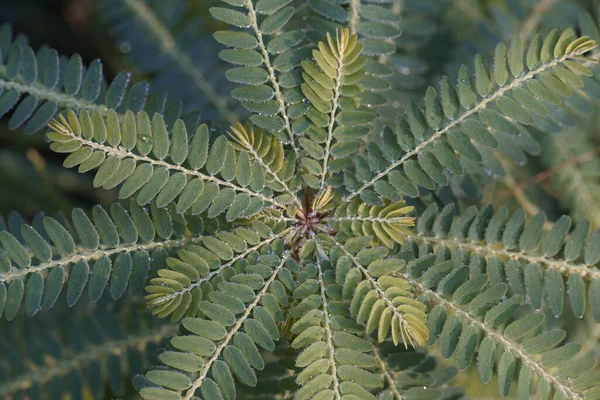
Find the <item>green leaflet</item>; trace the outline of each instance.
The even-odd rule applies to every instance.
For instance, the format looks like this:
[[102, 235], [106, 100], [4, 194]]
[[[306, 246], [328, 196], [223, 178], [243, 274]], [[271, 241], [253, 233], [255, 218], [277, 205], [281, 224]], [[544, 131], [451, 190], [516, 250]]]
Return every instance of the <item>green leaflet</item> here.
[[[0, 257], [7, 260], [10, 274], [3, 275], [0, 283], [1, 291], [6, 294], [6, 299], [1, 302], [3, 314], [9, 319], [13, 319], [22, 304], [28, 316], [32, 316], [42, 309], [53, 308], [66, 283], [66, 299], [69, 307], [77, 303], [87, 286], [90, 300], [97, 301], [108, 284], [113, 299], [122, 298], [128, 286], [132, 293], [139, 294], [147, 277], [150, 266], [150, 254], [163, 248], [181, 247], [196, 240], [182, 237], [182, 232], [171, 227], [170, 234], [149, 244], [144, 241], [153, 238], [156, 223], [153, 219], [154, 215], [132, 203], [131, 213], [114, 204], [110, 207], [110, 214], [98, 205], [89, 216], [82, 209], [74, 209], [70, 221], [64, 222], [69, 228], [65, 228], [62, 220], [44, 216], [42, 224], [37, 226], [21, 225], [19, 233], [3, 231], [0, 235], [0, 241], [3, 246]], [[151, 230], [152, 234], [139, 238], [138, 233]], [[24, 241], [21, 245], [16, 238], [22, 232]], [[33, 269], [26, 269], [33, 260], [36, 265]], [[169, 225], [175, 224], [169, 219]]]
[[[378, 328], [378, 341], [384, 341], [390, 334], [395, 345], [402, 341], [406, 347], [415, 343], [425, 343], [429, 335], [428, 330], [424, 322], [426, 315], [424, 305], [415, 299], [407, 282], [403, 279], [385, 275], [376, 280], [368, 272], [370, 266], [364, 266], [358, 261], [361, 251], [356, 258], [351, 255], [359, 250], [350, 245], [351, 238], [341, 249], [355, 266], [347, 271], [344, 278], [342, 273], [347, 267], [346, 261], [342, 262], [338, 261], [337, 269], [338, 275], [342, 275], [340, 282], [343, 286], [343, 294], [345, 298], [351, 298], [350, 316], [361, 324], [366, 324], [367, 332], [371, 333]], [[376, 263], [388, 253], [384, 250], [371, 263]]]
[[[359, 107], [359, 103], [353, 98], [362, 92], [362, 88], [358, 84], [366, 72], [363, 67], [366, 61], [365, 57], [360, 56], [363, 46], [356, 35], [351, 35], [347, 28], [334, 35], [327, 33], [326, 42], [319, 42], [318, 49], [313, 52], [314, 62], [302, 61], [302, 76], [304, 81], [301, 85], [302, 94], [310, 101], [311, 108], [306, 115], [312, 123], [313, 134], [309, 135], [313, 142], [320, 143], [324, 141], [324, 156], [311, 157], [317, 161], [314, 168], [304, 165], [309, 175], [304, 177], [304, 181], [310, 186], [316, 187], [323, 184], [329, 176], [329, 169], [356, 153], [360, 146], [360, 141], [347, 139], [344, 143], [334, 142], [334, 131], [348, 127], [362, 126], [368, 129], [368, 124], [375, 118], [374, 114], [366, 109]], [[318, 1], [309, 3], [312, 8], [320, 9], [326, 3]], [[314, 139], [316, 135], [325, 138], [321, 141]], [[326, 9], [331, 9], [331, 5], [327, 3]], [[326, 16], [335, 20], [335, 16]]]
[[[202, 196], [197, 180], [217, 185], [215, 189], [241, 192], [267, 203], [278, 204], [280, 208], [284, 208], [283, 204], [269, 197], [270, 191], [263, 194], [264, 189], [262, 185], [255, 185], [245, 189], [245, 177], [235, 168], [242, 150], [234, 150], [233, 144], [221, 136], [211, 142], [205, 126], [200, 126], [189, 143], [190, 148], [188, 152], [188, 136], [184, 123], [180, 120], [175, 121], [172, 132], [168, 132], [163, 119], [156, 113], [151, 124], [147, 114], [141, 112], [135, 115], [129, 111], [121, 123], [120, 131], [132, 133], [133, 137], [130, 143], [125, 143], [127, 136], [121, 136], [122, 144], [129, 148], [136, 147], [143, 155], [138, 155], [133, 152], [124, 153], [116, 139], [109, 146], [95, 140], [95, 127], [89, 126], [91, 140], [84, 139], [76, 133], [79, 122], [90, 119], [89, 113], [81, 111], [78, 117], [70, 110], [67, 117], [59, 116], [60, 122], [55, 121], [51, 124], [55, 132], [70, 138], [68, 143], [78, 143], [95, 150], [69, 162], [69, 166], [82, 165], [95, 154], [105, 154], [107, 158], [102, 158], [85, 169], [99, 167], [93, 183], [97, 186], [112, 187], [122, 184], [119, 194], [123, 198], [135, 195], [139, 204], [143, 205], [155, 199], [159, 208], [175, 200], [184, 201], [185, 207], [192, 207], [192, 212], [198, 214], [210, 205], [219, 196]], [[269, 187], [276, 191], [285, 190], [284, 181], [273, 182], [273, 176], [269, 181]], [[213, 208], [215, 215], [225, 212], [232, 203]], [[253, 170], [255, 175], [264, 174], [263, 165], [256, 164]], [[278, 164], [281, 169], [283, 158], [283, 151], [281, 148]], [[102, 118], [97, 112], [91, 115], [103, 122]], [[186, 161], [191, 168], [182, 166]], [[186, 194], [185, 200], [181, 200], [182, 193]], [[164, 160], [168, 157], [172, 163]], [[208, 186], [202, 187], [206, 191]], [[241, 211], [255, 211], [250, 209]]]
[[38, 309], [40, 306], [44, 289], [44, 281], [42, 275], [39, 273], [35, 273], [29, 278], [27, 282], [25, 294], [24, 303], [25, 310], [28, 316], [32, 316], [36, 314]]
[[[176, 337], [170, 341], [175, 350], [163, 352], [159, 357], [163, 363], [182, 372], [172, 372], [165, 374], [159, 369], [147, 372], [146, 377], [162, 387], [153, 390], [166, 395], [172, 390], [180, 393], [201, 388], [215, 395], [230, 398], [235, 391], [233, 375], [243, 383], [252, 386], [256, 385], [257, 379], [253, 368], [264, 369], [264, 362], [256, 346], [261, 346], [279, 337], [268, 334], [274, 324], [281, 305], [271, 291], [277, 275], [284, 267], [285, 260], [275, 256], [270, 266], [267, 279], [261, 279], [257, 285], [248, 286], [247, 274], [242, 273], [231, 276], [226, 280], [239, 287], [238, 292], [249, 293], [249, 297], [243, 299], [240, 309], [228, 309], [229, 305], [219, 296], [219, 305], [207, 299], [201, 303], [200, 308], [204, 314], [204, 318], [194, 318], [199, 309], [190, 309], [189, 317], [183, 320], [183, 326], [192, 334]], [[185, 275], [173, 269], [168, 276], [163, 269], [164, 283], [171, 279], [180, 279]], [[206, 357], [215, 353], [222, 356], [222, 361], [213, 358], [209, 360], [193, 356], [189, 352]], [[143, 389], [140, 393], [144, 398], [155, 399], [156, 392]], [[251, 269], [255, 263], [247, 259], [243, 259], [246, 263], [246, 269]], [[215, 380], [207, 380], [206, 373], [210, 370]], [[267, 308], [257, 307], [260, 302], [271, 305]], [[197, 299], [202, 299], [202, 290], [194, 295]], [[193, 375], [197, 371], [203, 371], [203, 376]], [[179, 298], [178, 306], [184, 300], [185, 295]], [[262, 247], [263, 254], [272, 250]], [[168, 288], [159, 284], [156, 288]], [[174, 309], [168, 303], [166, 308]], [[266, 346], [271, 349], [272, 344]]]
[[89, 264], [85, 261], [79, 261], [72, 266], [70, 277], [67, 287], [67, 304], [72, 307], [78, 300], [83, 291], [84, 287], [87, 282], [89, 271]]
[[[236, 3], [231, 5], [243, 7], [243, 12], [236, 9], [217, 7], [211, 8], [211, 14], [216, 18], [234, 26], [243, 28], [248, 32], [228, 32], [222, 31], [215, 33], [215, 38], [230, 49], [223, 50], [219, 55], [224, 61], [234, 65], [242, 65], [247, 68], [233, 68], [226, 72], [227, 80], [247, 86], [236, 87], [231, 93], [233, 97], [242, 101], [244, 106], [254, 114], [249, 118], [254, 124], [269, 131], [282, 141], [291, 142], [294, 153], [299, 154], [293, 137], [290, 118], [288, 114], [288, 106], [299, 103], [301, 99], [293, 100], [282, 92], [282, 78], [272, 72], [273, 68], [291, 73], [300, 64], [295, 58], [307, 49], [296, 48], [303, 42], [304, 34], [298, 31], [276, 36], [271, 36], [285, 29], [286, 25], [295, 14], [295, 7], [287, 5], [290, 1], [266, 1]], [[274, 97], [275, 101], [270, 105], [268, 113], [263, 109], [266, 101]], [[299, 85], [299, 82], [285, 85], [286, 89], [291, 90]], [[275, 58], [269, 54], [283, 53]], [[261, 87], [255, 87], [258, 83], [265, 83]], [[251, 21], [252, 17], [258, 20]], [[255, 48], [259, 51], [251, 50]]]
[[[547, 302], [555, 315], [561, 315], [564, 308], [564, 293], [566, 292], [572, 310], [579, 316], [583, 316], [587, 310], [583, 298], [590, 297], [592, 310], [597, 309], [594, 292], [583, 283], [587, 280], [592, 281], [598, 278], [596, 272], [583, 262], [586, 252], [594, 251], [594, 234], [588, 242], [586, 223], [576, 227], [569, 236], [570, 218], [561, 218], [552, 231], [544, 236], [542, 229], [546, 216], [540, 214], [527, 223], [524, 211], [518, 208], [510, 217], [503, 208], [492, 214], [491, 209], [484, 207], [477, 213], [476, 208], [453, 221], [453, 204], [439, 212], [436, 206], [430, 206], [417, 220], [417, 227], [421, 228], [418, 237], [410, 232], [405, 239], [428, 243], [436, 249], [442, 246], [448, 246], [455, 255], [465, 251], [471, 253], [471, 257], [483, 257], [487, 264], [486, 269], [480, 271], [481, 275], [473, 277], [469, 284], [454, 292], [453, 301], [460, 305], [467, 303], [480, 293], [488, 280], [496, 284], [505, 282], [512, 292], [524, 296], [525, 300], [537, 309]], [[409, 270], [412, 277], [419, 277], [434, 264], [435, 257], [425, 255], [409, 263]], [[478, 248], [471, 247], [466, 240], [456, 235], [461, 232], [469, 232], [473, 240], [484, 241]], [[569, 261], [552, 258], [561, 251], [568, 251]], [[476, 307], [481, 312], [487, 311], [486, 301]], [[565, 262], [569, 267], [568, 272], [562, 268]], [[499, 238], [502, 242], [502, 247], [497, 248]], [[451, 222], [454, 233], [448, 231]], [[498, 232], [503, 232], [501, 239]], [[567, 276], [565, 289], [565, 274]]]
[[384, 207], [369, 207], [359, 201], [355, 201], [341, 205], [337, 210], [333, 218], [326, 219], [335, 224], [337, 228], [350, 237], [354, 235], [359, 236], [366, 236], [368, 235], [373, 237], [372, 245], [381, 244], [389, 248], [393, 248], [394, 244], [404, 242], [403, 236], [408, 232], [407, 228], [414, 224], [414, 218], [406, 216], [413, 210], [413, 207], [405, 205], [403, 201], [388, 204]]
[[506, 396], [508, 394], [514, 375], [516, 368], [516, 362], [515, 358], [511, 352], [505, 351], [501, 357], [498, 366], [498, 386], [499, 392], [502, 396]]
[[210, 9], [211, 15], [215, 18], [222, 21], [235, 26], [240, 27], [246, 27], [250, 24], [250, 20], [248, 16], [238, 11], [226, 8], [218, 7], [214, 7]]
[[[443, 166], [447, 166], [456, 173], [462, 173], [462, 168], [437, 143], [444, 142], [460, 156], [478, 162], [482, 161], [481, 153], [471, 144], [471, 139], [491, 148], [497, 147], [498, 138], [504, 135], [519, 135], [521, 124], [528, 125], [535, 121], [530, 112], [545, 116], [544, 106], [539, 100], [557, 105], [571, 93], [570, 87], [580, 87], [580, 78], [575, 71], [564, 73], [568, 68], [561, 65], [568, 61], [581, 62], [583, 53], [594, 43], [587, 38], [575, 39], [572, 31], [566, 30], [560, 42], [551, 40], [553, 35], [558, 35], [557, 31], [552, 32], [544, 43], [545, 48], [539, 49], [535, 40], [527, 51], [530, 60], [526, 71], [523, 58], [523, 49], [520, 39], [514, 39], [508, 51], [503, 43], [498, 45], [493, 70], [482, 55], [476, 55], [474, 81], [466, 66], [459, 69], [457, 87], [452, 87], [449, 79], [442, 79], [439, 95], [435, 89], [428, 90], [423, 111], [414, 103], [408, 107], [405, 116], [398, 116], [396, 131], [397, 143], [387, 142], [392, 146], [398, 146], [407, 152], [392, 151], [395, 156], [386, 161], [382, 174], [380, 168], [371, 167], [362, 172], [356, 167], [345, 171], [345, 182], [359, 180], [360, 184], [345, 186], [349, 192], [347, 201], [359, 197], [370, 205], [382, 205], [384, 199], [390, 199], [403, 194], [402, 190], [395, 191], [380, 182], [392, 182], [391, 173], [403, 172], [412, 183], [432, 190], [434, 182], [445, 186], [448, 182]], [[505, 137], [502, 150], [513, 152], [518, 149], [519, 144]], [[532, 61], [535, 54], [541, 57], [541, 63]], [[512, 91], [502, 89], [510, 83]], [[378, 196], [371, 195], [373, 189]], [[418, 155], [418, 163], [413, 159]], [[493, 102], [495, 107], [488, 106]]]
[[[3, 57], [2, 64], [8, 71], [7, 82], [22, 82], [25, 86], [8, 89], [0, 101], [0, 116], [21, 101], [8, 123], [12, 130], [24, 125], [25, 133], [32, 134], [42, 129], [63, 109], [73, 107], [91, 112], [98, 111], [105, 115], [113, 113], [120, 107], [125, 110], [130, 109], [136, 111], [143, 109], [149, 97], [147, 88], [148, 84], [144, 82], [130, 84], [130, 74], [124, 72], [118, 74], [108, 87], [101, 89], [104, 78], [101, 61], [97, 60], [84, 67], [80, 56], [76, 54], [70, 57], [65, 63], [59, 62], [59, 54], [53, 49], [42, 46], [36, 54], [26, 43], [13, 37], [12, 29], [7, 25], [3, 25]], [[45, 89], [34, 96], [30, 89], [36, 86]]]
[[[575, 376], [579, 376], [589, 370], [592, 364], [583, 365], [579, 371], [573, 370], [570, 363], [579, 351], [580, 345], [576, 343], [568, 343], [558, 347], [566, 332], [557, 330], [537, 333], [544, 319], [544, 313], [527, 314], [516, 319], [517, 313], [524, 299], [519, 295], [515, 295], [504, 301], [503, 296], [507, 289], [504, 283], [489, 286], [489, 288], [468, 300], [463, 306], [457, 304], [455, 298], [450, 299], [449, 293], [439, 293], [439, 287], [435, 287], [426, 294], [437, 304], [429, 314], [427, 324], [435, 341], [439, 343], [442, 356], [449, 358], [456, 353], [457, 366], [462, 369], [467, 368], [476, 352], [479, 376], [484, 383], [490, 381], [495, 365], [498, 373], [498, 390], [501, 395], [506, 395], [509, 391], [515, 374], [520, 363], [519, 390], [520, 396], [529, 397], [531, 389], [530, 384], [533, 374], [540, 379], [539, 385], [549, 384], [562, 394], [571, 393], [570, 382], [562, 380], [557, 382], [547, 370], [556, 367], [570, 368]], [[407, 278], [412, 286], [424, 291], [428, 277]], [[455, 289], [454, 295], [476, 279], [482, 276], [470, 277], [465, 275], [461, 286]], [[502, 346], [503, 352], [499, 360], [494, 357], [495, 350], [498, 345]], [[487, 310], [483, 321], [477, 318], [483, 310]], [[506, 328], [501, 327], [507, 322]], [[447, 311], [453, 312], [448, 316]]]
[[[150, 280], [150, 285], [146, 287], [147, 294], [146, 298], [148, 307], [161, 318], [171, 315], [173, 321], [181, 319], [184, 315], [195, 316], [201, 308], [205, 313], [209, 312], [216, 318], [221, 318], [221, 323], [231, 323], [233, 315], [228, 312], [236, 313], [240, 300], [247, 303], [253, 296], [243, 293], [248, 287], [253, 289], [262, 285], [262, 278], [251, 275], [239, 275], [232, 282], [242, 285], [238, 288], [234, 286], [220, 285], [225, 297], [211, 298], [216, 304], [210, 303], [200, 303], [204, 298], [202, 287], [216, 275], [223, 272], [257, 250], [266, 251], [273, 248], [272, 242], [278, 237], [269, 228], [259, 242], [252, 236], [253, 247], [248, 242], [248, 238], [243, 231], [238, 231], [239, 235], [223, 232], [216, 237], [206, 236], [198, 243], [179, 251], [176, 258], [167, 259], [168, 268], [159, 270], [158, 277]], [[278, 262], [276, 258], [271, 261], [262, 260], [266, 264], [271, 266]], [[226, 310], [219, 310], [214, 308], [227, 304]], [[219, 316], [219, 312], [224, 312], [224, 316]]]

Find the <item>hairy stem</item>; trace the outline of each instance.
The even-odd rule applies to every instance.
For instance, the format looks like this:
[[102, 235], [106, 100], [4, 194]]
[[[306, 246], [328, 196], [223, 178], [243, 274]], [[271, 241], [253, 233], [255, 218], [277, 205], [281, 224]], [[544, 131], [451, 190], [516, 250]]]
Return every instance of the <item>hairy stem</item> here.
[[322, 222], [330, 222], [332, 223], [348, 221], [353, 222], [376, 222], [384, 224], [388, 224], [401, 223], [408, 221], [414, 221], [415, 217], [394, 217], [390, 218], [384, 217], [370, 217], [348, 216], [343, 217], [326, 217]]
[[[340, 95], [340, 90], [342, 85], [343, 71], [343, 57], [345, 49], [338, 45], [337, 58], [338, 67], [336, 71], [336, 77], [334, 81], [334, 90], [333, 88], [334, 98], [332, 104], [332, 109], [329, 118], [327, 140], [325, 145], [321, 179], [321, 186], [323, 186], [327, 176], [328, 168], [328, 163], [330, 155], [330, 149], [333, 138], [333, 134], [336, 116], [339, 105], [338, 103]], [[338, 44], [341, 43], [338, 39]]]
[[290, 119], [288, 115], [285, 99], [280, 87], [279, 82], [275, 74], [275, 71], [271, 63], [269, 55], [260, 30], [258, 26], [258, 22], [256, 12], [254, 8], [253, 0], [244, 0], [244, 6], [248, 11], [248, 16], [250, 19], [252, 29], [258, 41], [258, 47], [263, 57], [263, 60], [269, 76], [269, 80], [275, 93], [275, 97], [279, 107], [279, 113], [284, 121], [285, 129], [290, 140], [290, 144], [296, 155], [297, 160], [299, 160], [300, 151], [296, 145], [295, 139], [291, 128]]
[[[28, 94], [36, 97], [42, 101], [48, 101], [57, 103], [61, 108], [69, 108], [92, 111], [97, 111], [102, 115], [106, 115], [109, 110], [106, 106], [92, 103], [82, 98], [69, 95], [60, 92], [56, 90], [49, 89], [38, 83], [26, 84], [21, 82], [19, 78], [10, 81], [0, 78], [0, 88], [9, 91], [15, 91], [21, 94]], [[4, 76], [5, 67], [0, 67], [0, 76]], [[122, 118], [122, 113], [118, 115]]]
[[350, 0], [350, 7], [349, 24], [350, 34], [357, 34], [357, 28], [360, 22], [360, 14], [361, 0]]
[[444, 246], [454, 248], [459, 248], [471, 252], [476, 252], [490, 257], [495, 256], [506, 259], [517, 259], [533, 264], [540, 264], [550, 269], [555, 269], [563, 274], [567, 275], [575, 273], [587, 279], [600, 278], [600, 269], [591, 268], [584, 264], [569, 263], [568, 261], [529, 254], [519, 251], [512, 251], [487, 245], [480, 245], [464, 242], [458, 240], [431, 236], [422, 236], [415, 234], [413, 235], [406, 235], [407, 239], [419, 241], [427, 243], [435, 247], [440, 246]]
[[296, 194], [289, 187], [286, 183], [281, 180], [277, 174], [273, 171], [269, 165], [265, 163], [258, 153], [252, 146], [248, 146], [249, 147], [245, 150], [253, 156], [255, 161], [259, 163], [272, 178], [276, 182], [283, 187], [284, 191], [289, 195], [290, 195], [293, 200], [299, 208], [302, 208], [302, 205]]
[[319, 259], [317, 256], [317, 264], [320, 287], [320, 292], [323, 310], [324, 321], [325, 339], [327, 346], [327, 357], [329, 364], [330, 374], [332, 377], [334, 398], [337, 400], [341, 400], [342, 396], [340, 390], [340, 384], [337, 375], [337, 370], [334, 351], [334, 347], [332, 338], [333, 336], [331, 328], [325, 284], [324, 283], [325, 279], [323, 275], [322, 267]]
[[144, 250], [149, 251], [158, 248], [183, 247], [188, 244], [195, 243], [201, 240], [201, 237], [187, 238], [152, 242], [144, 244], [130, 244], [120, 245], [113, 248], [101, 248], [93, 250], [78, 248], [74, 254], [57, 259], [41, 263], [37, 265], [26, 268], [13, 268], [9, 272], [0, 274], [0, 283], [7, 282], [12, 280], [21, 278], [27, 275], [48, 270], [60, 266], [64, 266], [82, 261], [91, 261], [99, 259], [105, 256], [109, 257], [115, 254], [135, 252]]
[[[377, 367], [379, 368], [380, 372], [383, 376], [388, 385], [389, 390], [391, 391], [395, 400], [402, 400], [402, 397], [396, 385], [392, 375], [389, 370], [385, 361], [381, 356], [377, 350], [378, 344], [374, 342], [372, 354], [377, 362]], [[365, 336], [369, 339], [369, 334]]]

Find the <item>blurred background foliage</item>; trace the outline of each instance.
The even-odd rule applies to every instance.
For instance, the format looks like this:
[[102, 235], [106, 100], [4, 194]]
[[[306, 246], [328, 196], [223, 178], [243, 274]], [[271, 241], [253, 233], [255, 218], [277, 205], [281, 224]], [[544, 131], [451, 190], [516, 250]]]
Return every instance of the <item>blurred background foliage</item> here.
[[[131, 71], [131, 81], [149, 81], [153, 92], [168, 92], [170, 98], [182, 98], [184, 113], [198, 112], [203, 119], [222, 125], [236, 118], [243, 119], [246, 111], [229, 98], [217, 55], [220, 47], [211, 36], [213, 31], [225, 28], [209, 16], [208, 8], [218, 0], [147, 0], [149, 8], [157, 19], [151, 22], [138, 13], [123, 9], [125, 0], [0, 0], [0, 23], [9, 22], [16, 33], [25, 35], [34, 49], [44, 44], [56, 49], [62, 55], [81, 54], [85, 66], [97, 58], [102, 59], [104, 72], [109, 80], [122, 70]], [[554, 28], [578, 27], [580, 32], [597, 40], [598, 0], [390, 0], [398, 3], [403, 33], [397, 40], [398, 53], [389, 60], [395, 71], [386, 119], [391, 120], [412, 100], [422, 101], [425, 87], [436, 84], [444, 73], [456, 78], [459, 65], [469, 65], [476, 52], [483, 52], [491, 61], [495, 44], [501, 41], [507, 42], [517, 32], [525, 41], [538, 31], [543, 34]], [[11, 331], [4, 320], [0, 321], [1, 373], [10, 375], [23, 369], [37, 374], [53, 365], [58, 385], [70, 385], [70, 398], [136, 398], [129, 377], [153, 360], [162, 339], [178, 328], [148, 317], [141, 303], [130, 298], [114, 303], [79, 303], [76, 313], [65, 311], [66, 306], [56, 307], [28, 319], [26, 333]], [[590, 219], [594, 228], [600, 227], [600, 87], [600, 82], [569, 100], [573, 115], [565, 116], [568, 128], [556, 131], [553, 135], [532, 131], [524, 138], [522, 154], [501, 154], [499, 163], [480, 173], [456, 177], [449, 187], [439, 189], [434, 196], [426, 196], [423, 201], [445, 203], [455, 199], [462, 208], [484, 204], [522, 206], [531, 215], [541, 211], [547, 212], [549, 225], [562, 214], [571, 214], [575, 220]], [[114, 192], [93, 188], [91, 177], [61, 167], [64, 157], [50, 151], [42, 133], [27, 135], [20, 131], [9, 131], [6, 117], [0, 123], [0, 215], [9, 216], [16, 211], [29, 220], [41, 209], [48, 214], [69, 213], [72, 208], [112, 203], [117, 197]], [[584, 348], [599, 358], [600, 350], [596, 345], [600, 330], [588, 321], [565, 320], [560, 323], [581, 325], [572, 338], [584, 342]], [[458, 383], [466, 388], [468, 397], [480, 399], [495, 397], [495, 383], [483, 385], [467, 373], [461, 374]], [[34, 343], [39, 351], [28, 359], [10, 358], [21, 343]], [[84, 373], [105, 377], [93, 387], [82, 385]], [[83, 349], [91, 349], [96, 358], [76, 359]], [[149, 29], [148, 25], [159, 21], [163, 30]], [[212, 97], [221, 107], [210, 106], [207, 97]], [[255, 390], [248, 393], [247, 398], [261, 398]], [[50, 332], [39, 332], [39, 326], [50, 326]], [[12, 327], [26, 326], [13, 322]], [[57, 367], [72, 366], [63, 371]]]

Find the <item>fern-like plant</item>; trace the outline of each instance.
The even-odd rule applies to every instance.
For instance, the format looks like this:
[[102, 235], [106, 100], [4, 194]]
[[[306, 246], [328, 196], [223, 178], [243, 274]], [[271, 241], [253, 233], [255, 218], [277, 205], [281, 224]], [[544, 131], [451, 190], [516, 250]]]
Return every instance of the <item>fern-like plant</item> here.
[[[99, 60], [85, 67], [77, 54], [67, 59], [45, 46], [36, 52], [4, 25], [0, 31], [0, 116], [10, 112], [9, 129], [24, 125], [28, 134], [44, 129], [52, 151], [64, 155], [63, 166], [88, 175], [93, 187], [109, 190], [119, 199], [113, 203], [74, 209], [69, 217], [38, 214], [29, 221], [15, 213], [0, 224], [0, 313], [13, 336], [20, 326], [47, 328], [52, 318], [64, 318], [71, 312], [89, 326], [89, 312], [112, 315], [104, 335], [78, 338], [60, 333], [47, 334], [71, 349], [41, 359], [34, 349], [20, 344], [33, 360], [19, 363], [13, 349], [1, 358], [0, 397], [42, 399], [61, 394], [60, 379], [74, 376], [69, 395], [102, 398], [107, 375], [114, 395], [129, 394], [121, 376], [148, 363], [126, 361], [128, 353], [143, 354], [153, 342], [158, 354], [144, 372], [133, 377], [134, 387], [145, 400], [294, 399], [298, 400], [455, 399], [466, 394], [450, 384], [459, 369], [487, 384], [494, 376], [500, 396], [600, 400], [600, 380], [593, 353], [583, 354], [574, 334], [583, 318], [600, 323], [600, 234], [596, 209], [581, 212], [584, 196], [566, 193], [559, 204], [573, 214], [550, 220], [543, 212], [528, 218], [526, 210], [497, 203], [475, 205], [468, 186], [481, 187], [493, 176], [516, 182], [503, 167], [510, 160], [523, 161], [541, 149], [557, 153], [577, 130], [567, 130], [556, 138], [549, 136], [577, 117], [577, 97], [590, 102], [596, 88], [593, 38], [577, 35], [575, 27], [537, 32], [541, 14], [522, 21], [526, 29], [508, 43], [498, 42], [489, 54], [479, 53], [452, 77], [442, 77], [416, 101], [396, 82], [411, 54], [419, 58], [419, 39], [436, 41], [422, 23], [451, 5], [402, 7], [404, 1], [356, 0], [224, 0], [196, 18], [219, 23], [212, 46], [223, 46], [202, 66], [186, 24], [163, 1], [105, 0], [98, 9], [119, 38], [136, 46], [132, 57], [156, 84], [130, 83], [130, 74], [120, 73], [107, 85]], [[221, 60], [232, 66], [222, 74], [234, 87], [229, 89], [208, 77], [220, 72]], [[171, 94], [185, 99], [170, 101], [151, 87], [170, 90], [164, 80], [174, 80]], [[598, 138], [573, 139], [573, 149]], [[211, 121], [197, 119], [207, 106]], [[586, 32], [593, 22], [582, 16]], [[402, 43], [405, 28], [411, 43]], [[583, 348], [597, 346], [597, 337]], [[568, 170], [557, 179], [570, 179]], [[454, 357], [457, 369], [445, 360]]]

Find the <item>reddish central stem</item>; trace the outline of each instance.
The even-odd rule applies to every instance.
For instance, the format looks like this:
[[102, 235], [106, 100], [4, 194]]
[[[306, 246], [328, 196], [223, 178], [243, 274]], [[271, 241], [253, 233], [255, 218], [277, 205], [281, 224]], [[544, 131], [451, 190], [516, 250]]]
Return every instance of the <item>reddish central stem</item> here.
[[325, 211], [321, 210], [313, 209], [313, 201], [314, 193], [309, 188], [305, 188], [304, 193], [304, 203], [305, 201], [304, 209], [296, 213], [297, 221], [295, 228], [298, 236], [298, 241], [302, 238], [307, 239], [318, 232], [323, 230], [323, 227], [319, 226], [325, 217], [326, 217], [334, 210], [330, 209]]
[[315, 211], [310, 212], [302, 211], [299, 221], [300, 231], [300, 235], [303, 236], [307, 233], [315, 230], [314, 226], [320, 222], [322, 218], [321, 214]]

